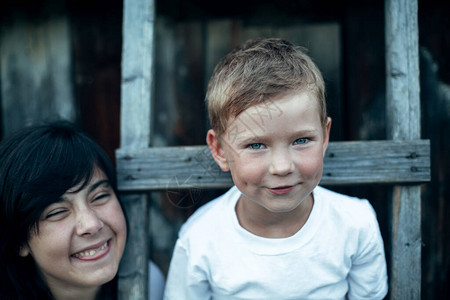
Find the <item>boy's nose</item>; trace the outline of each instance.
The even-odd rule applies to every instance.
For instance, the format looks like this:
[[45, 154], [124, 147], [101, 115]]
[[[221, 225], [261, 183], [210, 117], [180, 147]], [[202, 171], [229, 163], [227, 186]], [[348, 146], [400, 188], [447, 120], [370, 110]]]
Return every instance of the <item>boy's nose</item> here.
[[104, 224], [98, 216], [96, 212], [93, 210], [89, 208], [85, 208], [79, 212], [77, 216], [77, 220], [76, 229], [77, 234], [81, 236], [86, 235], [91, 235], [96, 233], [103, 228]]
[[294, 170], [294, 163], [290, 154], [289, 151], [277, 151], [272, 154], [272, 158], [271, 163], [269, 167], [269, 170], [270, 174], [275, 175], [284, 176], [289, 174], [293, 172]]

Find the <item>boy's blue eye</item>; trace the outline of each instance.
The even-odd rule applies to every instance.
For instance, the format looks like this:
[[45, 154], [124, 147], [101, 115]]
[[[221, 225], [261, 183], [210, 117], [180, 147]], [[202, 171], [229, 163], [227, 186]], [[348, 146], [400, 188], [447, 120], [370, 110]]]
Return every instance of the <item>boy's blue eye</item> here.
[[300, 138], [296, 140], [295, 139], [294, 144], [305, 144], [309, 141], [308, 140], [307, 138]]
[[253, 143], [255, 144], [250, 144], [249, 146], [250, 148], [255, 150], [262, 149], [263, 149], [264, 145], [261, 143]]

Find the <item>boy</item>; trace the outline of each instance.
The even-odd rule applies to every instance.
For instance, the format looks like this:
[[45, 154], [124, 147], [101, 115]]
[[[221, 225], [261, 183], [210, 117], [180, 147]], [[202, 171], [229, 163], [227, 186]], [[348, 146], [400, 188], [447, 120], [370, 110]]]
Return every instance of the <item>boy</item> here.
[[271, 299], [382, 299], [387, 293], [386, 265], [383, 244], [375, 214], [368, 201], [341, 195], [318, 186], [323, 171], [323, 158], [328, 144], [331, 120], [327, 115], [323, 79], [319, 70], [308, 56], [288, 41], [276, 39], [260, 39], [249, 41], [229, 54], [216, 66], [209, 84], [206, 98], [212, 129], [207, 132], [207, 142], [213, 157], [223, 171], [230, 171], [235, 185], [227, 193], [203, 206], [188, 220], [181, 230], [175, 248], [167, 281], [165, 299]]

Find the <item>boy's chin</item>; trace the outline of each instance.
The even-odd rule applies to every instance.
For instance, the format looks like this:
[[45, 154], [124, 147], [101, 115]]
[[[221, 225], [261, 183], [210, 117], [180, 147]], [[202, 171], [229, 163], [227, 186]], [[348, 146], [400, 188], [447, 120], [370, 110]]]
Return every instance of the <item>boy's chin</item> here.
[[263, 206], [263, 208], [267, 210], [269, 212], [275, 214], [282, 214], [289, 213], [295, 210], [299, 207], [300, 203], [296, 204], [298, 205], [287, 206], [277, 207], [273, 207]]
[[303, 201], [295, 201], [291, 200], [284, 199], [286, 200], [280, 200], [276, 201], [279, 203], [266, 203], [256, 202], [256, 204], [268, 212], [272, 213], [277, 214], [289, 213], [296, 210], [300, 205]]

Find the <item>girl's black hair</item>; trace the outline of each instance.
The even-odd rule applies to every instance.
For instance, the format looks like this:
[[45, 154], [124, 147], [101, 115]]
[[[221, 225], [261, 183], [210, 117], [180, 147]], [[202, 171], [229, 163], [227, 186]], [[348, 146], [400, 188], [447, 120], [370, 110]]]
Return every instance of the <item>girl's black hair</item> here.
[[[31, 256], [23, 257], [19, 256], [20, 247], [26, 244], [32, 234], [40, 232], [38, 225], [42, 213], [47, 206], [58, 201], [67, 190], [81, 183], [80, 191], [90, 180], [95, 166], [104, 172], [117, 195], [114, 167], [105, 152], [90, 138], [71, 123], [64, 120], [43, 125], [37, 125], [24, 128], [4, 140], [0, 144], [0, 299], [20, 299], [33, 300], [54, 299], [48, 287], [41, 277]], [[115, 288], [117, 279], [106, 285]]]

